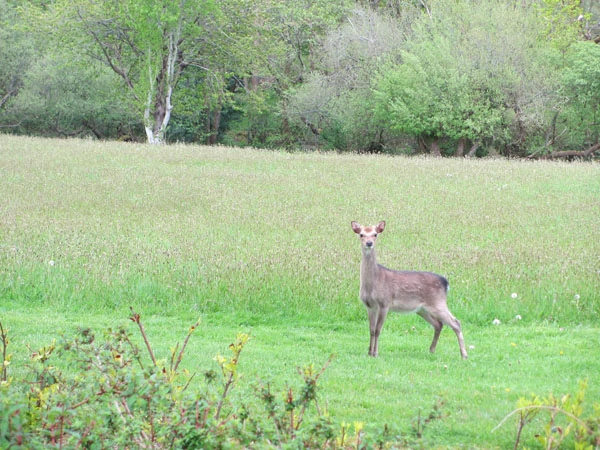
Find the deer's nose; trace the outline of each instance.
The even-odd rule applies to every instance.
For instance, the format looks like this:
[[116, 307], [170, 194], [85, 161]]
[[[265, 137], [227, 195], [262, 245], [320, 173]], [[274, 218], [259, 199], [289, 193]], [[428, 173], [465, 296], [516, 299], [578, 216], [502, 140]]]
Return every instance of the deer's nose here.
[[365, 245], [368, 247], [372, 247], [374, 244], [374, 242], [372, 241], [367, 241]]

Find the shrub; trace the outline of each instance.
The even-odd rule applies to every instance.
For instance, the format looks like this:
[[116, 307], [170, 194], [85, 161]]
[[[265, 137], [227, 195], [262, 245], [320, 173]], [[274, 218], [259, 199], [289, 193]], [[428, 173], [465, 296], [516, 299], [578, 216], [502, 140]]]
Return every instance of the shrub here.
[[578, 392], [574, 396], [567, 394], [559, 398], [551, 394], [546, 399], [534, 394], [529, 399], [525, 398], [520, 399], [515, 410], [510, 413], [496, 428], [500, 427], [512, 416], [517, 416], [517, 431], [514, 448], [518, 449], [524, 428], [535, 421], [538, 417], [546, 415], [546, 419], [542, 421], [544, 427], [535, 434], [535, 438], [546, 450], [559, 449], [564, 445], [577, 450], [595, 450], [600, 449], [600, 405], [594, 403], [592, 415], [584, 415], [584, 404], [587, 381], [581, 381]]
[[191, 326], [182, 344], [172, 348], [169, 358], [164, 361], [156, 357], [139, 315], [132, 309], [131, 320], [137, 324], [143, 345], [139, 345], [123, 327], [107, 330], [99, 337], [91, 329], [79, 329], [74, 336], [62, 338], [34, 351], [30, 349], [30, 360], [19, 383], [7, 376], [10, 361], [8, 331], [0, 324], [0, 342], [2, 346], [3, 366], [0, 377], [0, 448], [46, 449], [53, 448], [70, 449], [136, 448], [167, 449], [286, 448], [310, 449], [423, 448], [423, 432], [430, 422], [444, 418], [442, 398], [437, 401], [428, 415], [422, 416], [420, 410], [409, 433], [404, 435], [386, 426], [380, 431], [367, 436], [364, 423], [342, 424], [338, 429], [319, 403], [319, 380], [331, 361], [331, 356], [320, 369], [311, 364], [297, 370], [302, 380], [299, 388], [287, 387], [282, 394], [276, 394], [269, 383], [259, 382], [253, 387], [254, 395], [231, 398], [230, 394], [239, 384], [239, 359], [251, 336], [240, 332], [229, 348], [230, 356], [218, 354], [214, 359], [219, 369], [203, 371], [203, 382], [192, 382], [196, 374], [180, 368], [188, 342], [200, 322]]
[[[258, 441], [272, 443], [275, 447], [301, 438], [304, 447], [327, 447], [334, 435], [332, 423], [317, 409], [317, 417], [307, 421], [307, 412], [317, 401], [317, 381], [324, 369], [317, 371], [311, 366], [303, 371], [304, 385], [299, 396], [290, 388], [282, 406], [268, 388], [260, 389], [258, 398], [265, 402], [267, 417], [254, 416], [254, 408], [229, 404], [228, 396], [237, 383], [239, 358], [250, 337], [242, 332], [230, 346], [231, 356], [217, 355], [216, 360], [221, 372], [210, 370], [205, 372], [202, 387], [193, 392], [189, 388], [195, 375], [179, 368], [187, 343], [198, 323], [191, 327], [181, 348], [175, 346], [167, 362], [157, 359], [147, 337], [139, 315], [132, 310], [131, 320], [138, 324], [147, 352], [143, 352], [124, 328], [108, 330], [100, 337], [88, 329], [80, 329], [74, 337], [66, 338], [33, 352], [22, 383], [11, 382], [6, 375], [8, 332], [1, 328], [4, 354], [0, 407], [0, 447], [23, 448], [206, 448], [249, 447]], [[277, 426], [269, 432], [262, 422], [271, 420]], [[56, 357], [60, 358], [60, 365], [69, 368], [64, 371], [52, 362]]]

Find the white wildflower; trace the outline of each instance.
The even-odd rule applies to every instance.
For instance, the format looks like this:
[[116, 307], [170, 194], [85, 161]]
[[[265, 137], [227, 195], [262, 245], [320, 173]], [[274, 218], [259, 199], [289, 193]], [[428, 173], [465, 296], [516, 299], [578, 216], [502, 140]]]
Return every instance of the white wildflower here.
[[511, 296], [512, 299], [516, 299], [518, 298], [518, 294], [516, 293], [512, 293]]
[[499, 319], [495, 318], [492, 322], [493, 325], [500, 325], [501, 323], [501, 321]]

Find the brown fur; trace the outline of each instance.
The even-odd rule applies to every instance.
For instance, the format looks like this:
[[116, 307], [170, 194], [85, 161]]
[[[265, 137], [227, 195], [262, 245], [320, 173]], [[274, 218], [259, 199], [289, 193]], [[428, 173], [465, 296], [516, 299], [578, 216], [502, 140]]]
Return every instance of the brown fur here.
[[457, 334], [461, 356], [467, 358], [460, 322], [452, 315], [447, 306], [448, 281], [442, 276], [431, 272], [397, 271], [389, 269], [377, 263], [375, 249], [375, 243], [378, 236], [386, 228], [383, 221], [374, 226], [362, 226], [356, 222], [351, 222], [352, 230], [360, 236], [362, 251], [362, 259], [360, 271], [360, 298], [367, 308], [370, 327], [370, 340], [369, 355], [376, 357], [378, 353], [378, 340], [387, 315], [389, 311], [405, 313], [416, 313], [433, 326], [434, 330], [434, 337], [429, 350], [434, 353], [443, 325], [449, 326]]

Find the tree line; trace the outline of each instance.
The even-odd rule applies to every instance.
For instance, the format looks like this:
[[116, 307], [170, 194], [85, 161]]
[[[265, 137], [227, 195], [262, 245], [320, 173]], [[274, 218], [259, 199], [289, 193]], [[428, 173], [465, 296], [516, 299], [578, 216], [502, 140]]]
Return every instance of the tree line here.
[[292, 2], [277, 0], [122, 0], [118, 2], [98, 2], [91, 0], [0, 0], [0, 132], [33, 135], [145, 141], [152, 143], [189, 142], [270, 148], [474, 156], [493, 154], [524, 157], [592, 155], [600, 149], [600, 6], [593, 0], [300, 0]]

